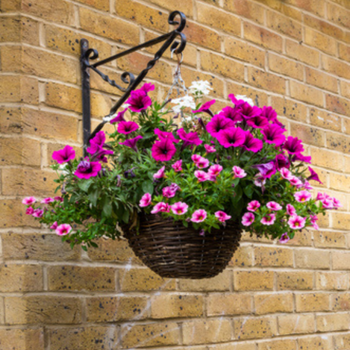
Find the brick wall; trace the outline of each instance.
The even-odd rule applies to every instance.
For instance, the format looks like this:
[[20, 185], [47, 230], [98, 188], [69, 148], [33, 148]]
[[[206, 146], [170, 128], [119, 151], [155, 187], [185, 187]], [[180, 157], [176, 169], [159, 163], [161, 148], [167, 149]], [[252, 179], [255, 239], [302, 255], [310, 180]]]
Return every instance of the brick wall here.
[[[350, 297], [349, 282], [350, 260], [350, 81], [350, 2], [346, 0], [139, 0], [0, 0], [0, 209], [0, 350], [77, 350], [149, 348], [208, 350], [350, 350]], [[87, 38], [102, 58], [170, 30], [167, 20], [169, 10], [182, 10], [188, 17], [187, 36], [189, 40], [184, 57], [183, 76], [188, 84], [196, 78], [209, 80], [220, 106], [227, 102], [228, 93], [249, 95], [260, 106], [267, 104], [274, 106], [290, 131], [304, 140], [324, 183], [324, 189], [341, 200], [345, 207], [322, 218], [320, 231], [305, 231], [284, 247], [263, 239], [258, 241], [245, 236], [228, 269], [211, 281], [162, 280], [140, 264], [125, 242], [100, 241], [100, 248], [84, 253], [79, 247], [72, 250], [55, 235], [38, 227], [34, 220], [25, 216], [20, 200], [25, 195], [43, 196], [52, 194], [54, 173], [49, 168], [52, 152], [69, 142], [81, 152], [82, 136], [79, 60], [79, 38]], [[92, 113], [95, 126], [120, 94], [92, 73]], [[103, 69], [115, 80], [125, 70], [139, 72], [155, 50], [151, 48], [109, 64]], [[175, 64], [168, 53], [149, 74], [149, 80], [156, 84], [155, 97], [164, 98], [171, 82]]]

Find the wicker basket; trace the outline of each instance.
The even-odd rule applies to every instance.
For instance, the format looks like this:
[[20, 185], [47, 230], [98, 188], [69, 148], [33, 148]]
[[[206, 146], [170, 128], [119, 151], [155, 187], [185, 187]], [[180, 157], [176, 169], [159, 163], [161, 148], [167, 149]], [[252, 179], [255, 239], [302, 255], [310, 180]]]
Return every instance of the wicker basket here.
[[181, 222], [176, 222], [172, 220], [165, 220], [155, 215], [148, 215], [142, 214], [139, 216], [140, 222], [139, 235], [135, 229], [124, 231], [125, 236], [128, 240], [130, 245], [137, 257], [141, 259], [145, 265], [162, 277], [171, 278], [177, 278], [200, 279], [214, 277], [224, 270], [238, 247], [241, 236], [241, 230], [239, 226], [236, 222], [227, 222], [226, 227], [219, 230], [213, 229], [211, 233], [207, 233], [203, 236], [199, 235], [199, 231], [192, 228], [190, 224], [188, 228], [183, 226]]

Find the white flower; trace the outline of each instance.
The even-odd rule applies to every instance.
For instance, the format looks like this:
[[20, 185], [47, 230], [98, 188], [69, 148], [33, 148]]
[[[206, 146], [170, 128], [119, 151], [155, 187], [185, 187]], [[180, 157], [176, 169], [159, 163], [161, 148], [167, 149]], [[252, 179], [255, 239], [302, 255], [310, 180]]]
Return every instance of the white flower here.
[[237, 100], [242, 100], [246, 102], [252, 106], [254, 106], [254, 103], [252, 99], [244, 95], [237, 95], [235, 96]]
[[199, 93], [199, 94], [208, 95], [212, 89], [210, 83], [207, 81], [203, 81], [199, 80], [201, 81], [193, 81], [191, 86], [189, 88], [190, 92], [194, 94]]
[[173, 106], [173, 111], [176, 113], [180, 113], [181, 109], [186, 107], [190, 107], [191, 109], [195, 109], [196, 107], [193, 97], [186, 95], [180, 98], [174, 99], [171, 102], [175, 104], [175, 106]]
[[59, 165], [58, 171], [61, 171], [63, 175], [66, 175], [70, 173], [66, 170], [65, 169], [67, 168], [68, 164], [67, 163]]

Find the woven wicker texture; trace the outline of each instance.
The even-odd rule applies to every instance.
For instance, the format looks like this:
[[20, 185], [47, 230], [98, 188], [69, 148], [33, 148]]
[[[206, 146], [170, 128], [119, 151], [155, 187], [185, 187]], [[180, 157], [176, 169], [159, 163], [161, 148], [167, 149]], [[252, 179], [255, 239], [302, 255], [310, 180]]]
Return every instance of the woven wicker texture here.
[[219, 230], [213, 229], [211, 233], [207, 233], [203, 236], [199, 235], [199, 230], [194, 230], [190, 224], [188, 228], [183, 226], [181, 222], [176, 222], [172, 220], [165, 220], [155, 215], [147, 215], [141, 214], [139, 234], [138, 235], [135, 229], [129, 230], [125, 230], [125, 236], [128, 240], [130, 245], [137, 257], [141, 259], [145, 265], [162, 277], [171, 278], [203, 279], [213, 277], [223, 271], [231, 259], [236, 249], [238, 248], [241, 237], [241, 230], [238, 224], [234, 222], [227, 222], [226, 227]]

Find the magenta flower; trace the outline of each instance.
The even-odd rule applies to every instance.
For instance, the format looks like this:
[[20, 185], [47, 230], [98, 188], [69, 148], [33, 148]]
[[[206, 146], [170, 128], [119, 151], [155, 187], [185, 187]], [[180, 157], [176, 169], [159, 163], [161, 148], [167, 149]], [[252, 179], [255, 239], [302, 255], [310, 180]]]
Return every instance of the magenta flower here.
[[111, 150], [107, 150], [105, 149], [100, 145], [93, 143], [91, 143], [91, 146], [87, 148], [87, 152], [91, 154], [92, 154], [94, 159], [106, 163], [108, 162], [106, 155], [111, 155], [115, 153]]
[[209, 134], [213, 137], [216, 138], [221, 130], [225, 130], [230, 128], [234, 128], [235, 124], [231, 119], [227, 118], [220, 114], [213, 117], [212, 117], [211, 121], [206, 125], [206, 129]]
[[302, 216], [294, 215], [296, 216], [291, 216], [288, 221], [288, 225], [289, 225], [291, 229], [301, 229], [305, 226], [306, 218], [300, 217]]
[[26, 197], [22, 200], [22, 204], [28, 205], [32, 205], [33, 204], [37, 201], [35, 197]]
[[279, 170], [283, 168], [288, 168], [290, 167], [290, 163], [288, 159], [285, 155], [281, 154], [278, 154], [275, 159], [276, 168]]
[[150, 193], [145, 193], [140, 200], [139, 205], [141, 207], [146, 207], [150, 205], [151, 203], [152, 197]]
[[170, 188], [172, 191], [176, 192], [181, 189], [180, 188], [176, 183], [171, 183]]
[[277, 172], [277, 169], [274, 161], [269, 162], [264, 164], [253, 165], [252, 167], [258, 169], [260, 173], [263, 178], [269, 178]]
[[203, 169], [208, 167], [209, 165], [209, 160], [203, 157], [202, 157], [195, 163], [198, 168]]
[[297, 192], [294, 194], [294, 198], [299, 202], [306, 202], [310, 200], [312, 196], [310, 192], [304, 190], [302, 191]]
[[43, 204], [48, 204], [54, 202], [54, 199], [50, 197], [48, 197], [44, 199], [40, 202]]
[[243, 119], [241, 115], [238, 110], [229, 106], [228, 106], [224, 108], [223, 108], [219, 115], [229, 119], [233, 121], [235, 124], [242, 121]]
[[282, 209], [282, 206], [276, 202], [272, 201], [271, 201], [267, 203], [266, 206], [268, 208], [271, 210], [276, 211], [278, 211]]
[[275, 110], [271, 107], [269, 106], [265, 106], [262, 108], [262, 112], [261, 115], [270, 121], [274, 123], [277, 119], [277, 114]]
[[183, 170], [182, 167], [182, 160], [179, 160], [175, 162], [172, 166], [176, 173], [177, 172], [181, 172]]
[[155, 142], [152, 147], [152, 157], [157, 161], [168, 161], [172, 159], [176, 152], [176, 148], [170, 139], [163, 139]]
[[289, 179], [289, 180], [291, 184], [291, 185], [295, 186], [299, 188], [300, 186], [301, 188], [303, 184], [301, 180], [297, 177], [292, 175]]
[[290, 238], [287, 233], [283, 233], [280, 239], [279, 240], [280, 243], [283, 244], [287, 243], [290, 239]]
[[242, 218], [242, 225], [247, 226], [249, 226], [254, 222], [255, 218], [254, 214], [249, 212], [248, 212], [244, 214]]
[[191, 221], [196, 223], [203, 222], [207, 217], [207, 213], [204, 209], [200, 209], [198, 210], [197, 210], [192, 214]]
[[180, 138], [184, 141], [183, 146], [185, 146], [183, 147], [196, 145], [197, 146], [203, 143], [203, 141], [199, 139], [198, 134], [197, 132], [192, 132], [186, 133], [184, 129], [182, 128], [177, 131], [177, 132]]
[[233, 169], [234, 177], [241, 178], [243, 178], [247, 176], [247, 173], [244, 171], [245, 170], [237, 166], [233, 166], [232, 171]]
[[176, 195], [176, 191], [174, 191], [169, 185], [168, 187], [164, 187], [162, 190], [162, 192], [163, 196], [167, 198], [171, 198], [175, 196]]
[[267, 225], [269, 226], [274, 224], [276, 219], [276, 214], [270, 213], [263, 217], [260, 221], [263, 225]]
[[218, 176], [223, 169], [223, 167], [221, 165], [217, 164], [213, 165], [208, 169], [208, 174], [216, 177], [217, 176]]
[[58, 151], [54, 151], [52, 155], [52, 159], [56, 160], [59, 164], [65, 163], [75, 158], [75, 151], [72, 146], [66, 145], [64, 148]]
[[324, 184], [320, 181], [318, 174], [310, 167], [308, 167], [308, 171], [309, 170], [311, 174], [307, 179], [308, 180], [314, 180], [320, 183], [320, 184]]
[[299, 161], [311, 164], [311, 156], [305, 156], [300, 153], [295, 154], [292, 158], [292, 162]]
[[90, 144], [96, 144], [102, 146], [103, 146], [106, 140], [105, 132], [101, 130], [102, 131], [97, 132], [95, 136], [90, 140]]
[[319, 192], [317, 194], [316, 200], [323, 200], [325, 198], [323, 193]]
[[251, 106], [249, 103], [245, 102], [240, 106], [239, 112], [242, 117], [247, 120], [252, 118], [261, 116], [262, 111], [259, 107], [255, 106]]
[[235, 106], [235, 108], [237, 108], [241, 106], [245, 103], [247, 103], [243, 100], [240, 100], [236, 98], [234, 94], [230, 94], [229, 93], [228, 98], [230, 98], [232, 102]]
[[176, 202], [178, 203], [174, 203], [171, 207], [172, 212], [177, 215], [181, 215], [186, 213], [188, 210], [188, 205], [186, 203], [182, 202]]
[[255, 153], [259, 152], [263, 147], [263, 143], [260, 139], [254, 138], [254, 137], [249, 131], [245, 131], [245, 139], [243, 144], [242, 145], [242, 146], [245, 150], [254, 152]]
[[170, 210], [170, 205], [166, 203], [162, 202], [160, 202], [156, 204], [153, 208], [151, 212], [153, 214], [155, 214], [159, 212], [169, 212]]
[[128, 108], [124, 109], [123, 111], [119, 112], [118, 113], [116, 117], [110, 120], [111, 125], [112, 124], [114, 123], [118, 123], [124, 121], [125, 121], [124, 116], [124, 115], [128, 109]]
[[146, 94], [151, 91], [154, 91], [155, 87], [155, 85], [151, 83], [144, 83], [140, 89], [138, 90], [144, 91]]
[[248, 125], [253, 128], [264, 128], [268, 126], [269, 124], [267, 119], [261, 116], [257, 116], [252, 118], [251, 118], [247, 120], [247, 125]]
[[144, 91], [140, 89], [135, 91], [131, 91], [130, 97], [129, 98], [126, 102], [126, 104], [130, 105], [128, 107], [131, 111], [136, 112], [141, 112], [141, 111], [146, 109], [150, 106], [152, 105], [152, 101], [145, 91]]
[[198, 110], [193, 110], [192, 113], [194, 113], [207, 112], [210, 108], [216, 101], [215, 99], [204, 103]]
[[194, 174], [198, 180], [199, 182], [203, 182], [209, 180], [209, 176], [206, 172], [199, 170], [198, 170], [194, 172]]
[[154, 133], [158, 136], [160, 140], [168, 139], [173, 142], [176, 143], [180, 142], [179, 141], [179, 140], [175, 138], [173, 134], [170, 132], [161, 131], [161, 130], [157, 128], [157, 129], [154, 130]]
[[215, 147], [211, 146], [212, 145], [205, 144], [204, 146], [207, 153], [212, 153], [216, 152], [216, 151]]
[[138, 124], [132, 121], [123, 121], [118, 124], [117, 132], [118, 130], [118, 132], [126, 135], [131, 133], [137, 130], [138, 130], [139, 127]]
[[292, 216], [297, 215], [296, 209], [295, 209], [293, 205], [289, 204], [287, 204], [286, 209], [287, 215]]
[[264, 136], [264, 141], [269, 144], [275, 144], [276, 146], [280, 146], [284, 143], [286, 138], [283, 134], [284, 134], [286, 130], [282, 128], [275, 124], [267, 125], [269, 126], [264, 127], [264, 129], [260, 131]]
[[323, 206], [323, 208], [329, 209], [333, 209], [334, 207], [334, 203], [332, 199], [333, 198], [323, 198], [325, 199], [321, 200], [321, 202]]
[[69, 234], [72, 229], [72, 227], [68, 224], [63, 224], [59, 225], [56, 229], [57, 236], [58, 235], [63, 236]]
[[50, 229], [55, 230], [57, 229], [58, 225], [57, 221], [55, 221], [50, 227]]
[[89, 178], [97, 176], [99, 171], [101, 170], [101, 164], [98, 162], [91, 162], [88, 160], [82, 160], [79, 164], [76, 171], [74, 173], [75, 176], [82, 179], [89, 179]]
[[59, 196], [55, 196], [54, 199], [56, 201], [62, 202], [65, 200], [63, 198]]
[[284, 179], [289, 180], [293, 177], [292, 173], [286, 168], [281, 168], [280, 171], [281, 175]]
[[119, 144], [122, 145], [132, 148], [135, 152], [138, 152], [137, 144], [136, 146], [138, 140], [142, 139], [144, 138], [140, 135], [139, 135], [134, 138], [125, 140], [124, 142], [120, 142]]
[[227, 215], [225, 212], [221, 211], [217, 211], [216, 213], [215, 211], [215, 216], [220, 222], [224, 222], [232, 218], [230, 217], [232, 216]]
[[341, 203], [338, 199], [334, 197], [333, 199], [332, 197], [334, 208], [339, 208], [344, 206], [341, 204]]
[[201, 160], [202, 156], [198, 154], [193, 154], [191, 157], [192, 161], [196, 164]]
[[293, 154], [295, 155], [304, 151], [303, 145], [302, 144], [302, 140], [301, 140], [296, 137], [289, 136], [283, 146], [283, 147], [289, 154]]
[[247, 208], [248, 211], [254, 212], [260, 208], [261, 204], [256, 200], [252, 200], [254, 201], [249, 202]]
[[26, 208], [26, 213], [27, 215], [31, 215], [35, 212], [34, 211], [33, 207], [30, 207]]
[[165, 166], [164, 166], [160, 168], [153, 176], [154, 180], [155, 179], [165, 178]]
[[229, 129], [222, 130], [216, 135], [218, 142], [225, 148], [242, 146], [245, 140], [245, 132], [240, 128], [227, 128]]
[[35, 209], [32, 215], [33, 217], [40, 218], [43, 216], [43, 212], [44, 212], [42, 209], [38, 208], [39, 209]]
[[254, 184], [259, 187], [263, 187], [261, 188], [263, 189], [266, 182], [266, 179], [262, 177], [258, 177], [254, 180]]

